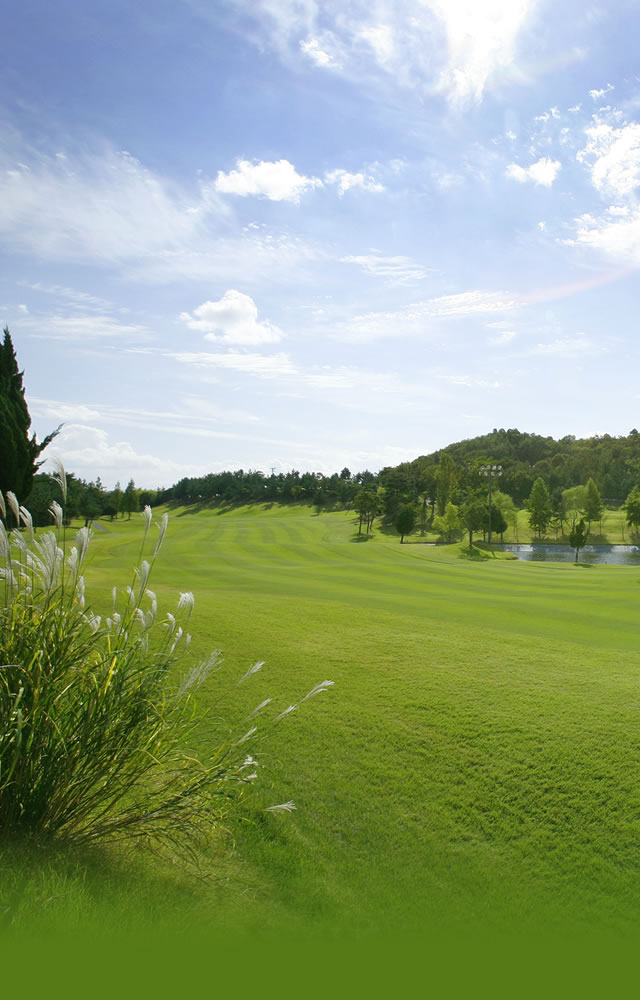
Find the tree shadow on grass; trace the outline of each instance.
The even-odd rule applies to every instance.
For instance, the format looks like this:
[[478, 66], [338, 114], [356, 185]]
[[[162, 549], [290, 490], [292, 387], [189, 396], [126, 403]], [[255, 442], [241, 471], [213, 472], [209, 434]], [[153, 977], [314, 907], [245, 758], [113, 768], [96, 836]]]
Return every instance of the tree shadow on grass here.
[[356, 534], [348, 540], [352, 543], [363, 543], [368, 541], [372, 539], [374, 535], [368, 534], [359, 534], [361, 535]]

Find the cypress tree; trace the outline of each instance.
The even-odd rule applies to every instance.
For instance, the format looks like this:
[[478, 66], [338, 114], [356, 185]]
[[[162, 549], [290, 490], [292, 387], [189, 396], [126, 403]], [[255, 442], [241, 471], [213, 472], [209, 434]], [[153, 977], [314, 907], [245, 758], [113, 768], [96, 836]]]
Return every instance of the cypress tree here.
[[23, 374], [19, 369], [9, 330], [5, 326], [3, 343], [0, 347], [0, 490], [4, 493], [11, 490], [22, 504], [26, 501], [30, 493], [34, 475], [41, 464], [36, 459], [59, 432], [60, 426], [40, 443], [36, 441], [35, 434], [29, 437], [31, 421], [24, 393]]

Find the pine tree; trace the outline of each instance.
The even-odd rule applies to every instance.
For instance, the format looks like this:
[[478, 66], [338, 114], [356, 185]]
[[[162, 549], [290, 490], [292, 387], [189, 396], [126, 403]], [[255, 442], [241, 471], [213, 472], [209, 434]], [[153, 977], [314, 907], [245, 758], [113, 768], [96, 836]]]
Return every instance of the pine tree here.
[[531, 527], [539, 537], [545, 533], [551, 519], [552, 510], [550, 497], [548, 489], [543, 479], [539, 476], [534, 483], [528, 502], [529, 520]]
[[19, 371], [17, 360], [9, 330], [5, 326], [3, 343], [0, 347], [0, 490], [4, 493], [11, 490], [21, 502], [26, 502], [30, 492], [34, 476], [41, 463], [36, 459], [59, 432], [59, 427], [45, 438], [42, 443], [37, 443], [35, 435], [28, 437], [31, 421], [24, 394], [23, 373]]

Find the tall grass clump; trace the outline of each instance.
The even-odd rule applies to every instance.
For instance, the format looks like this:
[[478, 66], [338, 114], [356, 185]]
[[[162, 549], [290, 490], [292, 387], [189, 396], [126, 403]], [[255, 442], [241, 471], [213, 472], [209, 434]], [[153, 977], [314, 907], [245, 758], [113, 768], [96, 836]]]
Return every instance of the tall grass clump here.
[[[218, 653], [180, 672], [191, 638], [187, 630], [194, 603], [192, 593], [181, 593], [175, 612], [161, 615], [149, 581], [166, 531], [167, 515], [162, 518], [155, 541], [149, 537], [153, 522], [150, 507], [144, 510], [144, 529], [138, 564], [127, 587], [113, 587], [110, 613], [100, 617], [88, 602], [82, 570], [91, 538], [89, 529], [81, 528], [72, 546], [65, 543], [62, 506], [51, 503], [54, 529], [36, 536], [29, 513], [10, 492], [6, 497], [18, 527], [7, 533], [5, 502], [0, 493], [0, 749], [0, 836], [58, 837], [77, 842], [93, 842], [115, 837], [142, 837], [185, 848], [214, 831], [228, 801], [236, 798], [257, 775], [256, 761], [249, 751], [260, 735], [256, 721], [269, 702], [258, 705], [239, 733], [225, 732], [204, 755], [191, 750], [202, 730], [193, 694], [218, 662]], [[61, 467], [57, 476], [65, 500], [66, 480]], [[253, 665], [239, 682], [249, 679], [263, 664]], [[329, 687], [328, 680], [316, 686], [307, 698]], [[296, 705], [270, 720], [278, 722]], [[291, 809], [290, 802], [274, 809]]]

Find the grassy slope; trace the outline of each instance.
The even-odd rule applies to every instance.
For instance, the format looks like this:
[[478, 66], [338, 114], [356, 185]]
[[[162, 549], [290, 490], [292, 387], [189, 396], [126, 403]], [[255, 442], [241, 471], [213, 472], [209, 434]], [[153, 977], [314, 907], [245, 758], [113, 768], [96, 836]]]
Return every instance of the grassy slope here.
[[[214, 704], [220, 687], [258, 658], [268, 661], [264, 671], [220, 706], [221, 714], [233, 715], [271, 695], [282, 709], [326, 677], [337, 685], [283, 722], [251, 822], [235, 823], [236, 857], [220, 863], [221, 881], [191, 897], [192, 889], [177, 887], [185, 907], [211, 908], [221, 920], [279, 926], [292, 922], [368, 924], [489, 920], [504, 926], [516, 920], [633, 924], [640, 915], [639, 817], [640, 719], [639, 571], [630, 568], [465, 559], [459, 546], [437, 548], [381, 535], [357, 544], [350, 516], [340, 513], [316, 516], [305, 506], [174, 515], [154, 586], [163, 608], [170, 607], [178, 589], [196, 592], [195, 651], [221, 645], [225, 652], [225, 672], [212, 678], [202, 697]], [[121, 521], [96, 534], [89, 579], [108, 590], [134, 564], [139, 527]], [[299, 810], [290, 816], [265, 815], [256, 807], [293, 798]], [[149, 870], [162, 893], [166, 871], [154, 862]]]

